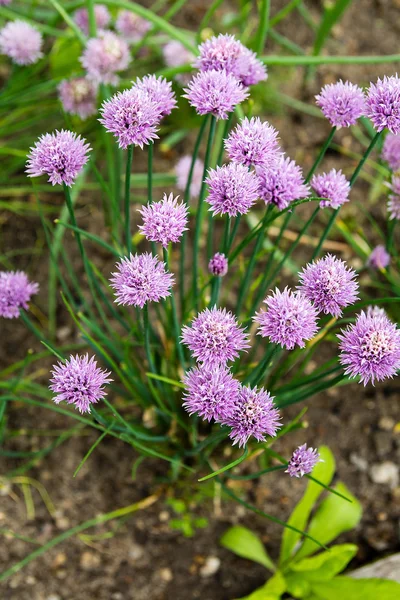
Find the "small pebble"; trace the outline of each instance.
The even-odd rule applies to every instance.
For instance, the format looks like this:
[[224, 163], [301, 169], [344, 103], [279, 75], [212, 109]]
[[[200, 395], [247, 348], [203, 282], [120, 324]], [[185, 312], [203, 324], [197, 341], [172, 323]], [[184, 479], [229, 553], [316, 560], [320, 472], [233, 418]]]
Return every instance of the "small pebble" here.
[[211, 556], [207, 557], [204, 565], [200, 570], [200, 575], [203, 577], [209, 577], [217, 573], [220, 568], [221, 562], [219, 558], [215, 556]]
[[394, 462], [386, 461], [378, 464], [373, 464], [370, 470], [370, 474], [371, 480], [375, 483], [381, 484], [385, 484], [389, 485], [392, 489], [397, 487], [399, 484], [399, 473], [398, 468]]
[[129, 550], [128, 554], [131, 559], [135, 561], [140, 559], [144, 554], [144, 548], [138, 544], [134, 543], [132, 543]]
[[82, 569], [87, 570], [93, 570], [99, 567], [99, 566], [101, 562], [100, 558], [98, 555], [88, 551], [85, 551], [81, 556], [80, 561], [80, 565]]
[[160, 577], [163, 581], [168, 582], [169, 582], [173, 580], [173, 574], [170, 568], [163, 568], [158, 571], [159, 578]]
[[350, 461], [358, 470], [362, 472], [366, 472], [368, 469], [368, 464], [367, 460], [355, 453], [351, 453], [350, 456]]
[[394, 429], [395, 425], [395, 421], [391, 417], [383, 416], [385, 417], [381, 417], [378, 424], [379, 428], [385, 431], [391, 431]]

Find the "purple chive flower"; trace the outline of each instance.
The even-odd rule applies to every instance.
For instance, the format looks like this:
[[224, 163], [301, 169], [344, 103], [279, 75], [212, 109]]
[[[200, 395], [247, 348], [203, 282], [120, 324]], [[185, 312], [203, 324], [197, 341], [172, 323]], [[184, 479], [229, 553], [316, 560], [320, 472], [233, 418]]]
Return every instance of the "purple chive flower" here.
[[188, 207], [183, 203], [178, 203], [178, 197], [174, 198], [172, 193], [168, 196], [164, 194], [163, 199], [158, 202], [153, 202], [143, 207], [139, 211], [143, 218], [143, 225], [139, 226], [139, 230], [143, 233], [147, 240], [161, 244], [166, 249], [170, 242], [178, 243], [185, 230], [187, 230], [188, 214]]
[[388, 253], [383, 245], [379, 245], [374, 248], [369, 256], [367, 263], [369, 266], [375, 269], [383, 269], [387, 267], [390, 263], [391, 259], [390, 254]]
[[320, 456], [317, 449], [307, 448], [307, 444], [303, 444], [294, 451], [288, 464], [288, 468], [285, 472], [289, 473], [290, 477], [302, 477], [307, 474], [311, 473], [316, 464], [320, 461]]
[[293, 161], [282, 156], [274, 166], [268, 168], [260, 167], [257, 169], [257, 173], [259, 184], [259, 195], [266, 205], [273, 204], [280, 210], [286, 209], [293, 201], [305, 198], [310, 194], [310, 187], [305, 183], [301, 168]]
[[108, 377], [112, 374], [97, 367], [97, 363], [93, 356], [89, 359], [88, 353], [84, 356], [72, 356], [64, 362], [60, 362], [53, 367], [50, 389], [56, 394], [53, 399], [56, 404], [65, 401], [69, 404], [74, 404], [77, 409], [82, 413], [91, 413], [91, 405], [96, 403], [107, 395], [104, 386], [113, 380]]
[[323, 200], [319, 203], [321, 208], [329, 207], [335, 209], [337, 209], [345, 203], [349, 201], [350, 183], [343, 174], [341, 170], [337, 171], [334, 168], [327, 173], [312, 176], [311, 185], [319, 197], [326, 198], [326, 200]]
[[238, 60], [237, 76], [243, 85], [247, 86], [254, 85], [262, 81], [268, 80], [267, 67], [257, 58], [257, 54], [247, 48], [244, 49]]
[[161, 77], [157, 77], [154, 75], [147, 75], [140, 79], [138, 78], [134, 83], [133, 87], [147, 94], [152, 102], [153, 102], [158, 106], [159, 112], [162, 117], [169, 115], [176, 106], [177, 102], [172, 87], [172, 83]]
[[229, 361], [235, 360], [239, 355], [239, 351], [243, 350], [249, 347], [247, 334], [244, 331], [238, 324], [236, 319], [232, 313], [226, 311], [226, 309], [218, 309], [215, 307], [211, 309], [206, 309], [197, 315], [193, 320], [190, 327], [185, 325], [182, 330], [182, 341], [189, 348], [196, 360], [203, 363], [209, 367], [213, 367], [217, 365], [223, 365]]
[[21, 20], [9, 22], [0, 30], [0, 53], [8, 56], [15, 63], [22, 66], [36, 63], [43, 55], [41, 50], [42, 46], [42, 36], [36, 29], [26, 22]]
[[228, 261], [224, 253], [216, 253], [210, 260], [208, 265], [208, 269], [211, 274], [218, 277], [222, 277], [226, 275], [228, 271]]
[[0, 6], [5, 6], [11, 4], [12, 0], [0, 0]]
[[354, 303], [358, 298], [358, 284], [355, 280], [356, 274], [354, 270], [347, 267], [345, 262], [328, 253], [324, 258], [315, 261], [307, 265], [299, 275], [300, 283], [299, 289], [314, 305], [317, 310], [326, 314], [330, 314], [335, 317], [340, 317], [342, 313], [342, 309]]
[[397, 75], [389, 77], [385, 76], [382, 81], [379, 77], [376, 84], [371, 83], [367, 93], [366, 106], [366, 116], [370, 118], [377, 132], [383, 131], [387, 127], [390, 132], [396, 134], [400, 133], [400, 80]]
[[[104, 30], [111, 22], [111, 16], [106, 6], [101, 4], [95, 4], [94, 9], [96, 27], [98, 31]], [[83, 8], [76, 11], [73, 17], [76, 24], [84, 33], [86, 36], [89, 35], [89, 14], [87, 8]]]
[[235, 403], [239, 390], [240, 385], [227, 368], [223, 366], [216, 366], [209, 368], [201, 364], [198, 368], [194, 368], [186, 373], [183, 381], [187, 389], [185, 390], [183, 407], [187, 410], [190, 415], [195, 414], [210, 422], [212, 418], [218, 422], [225, 421], [232, 416], [235, 407]]
[[239, 392], [236, 399], [233, 416], [222, 423], [232, 427], [230, 437], [233, 441], [233, 444], [237, 444], [241, 447], [246, 445], [250, 437], [254, 437], [257, 441], [265, 441], [265, 435], [275, 436], [277, 431], [280, 427], [280, 417], [279, 412], [275, 407], [273, 402], [274, 398], [263, 388], [252, 388], [249, 386], [240, 386]]
[[81, 119], [85, 119], [97, 112], [96, 104], [98, 87], [95, 83], [84, 77], [80, 77], [69, 80], [63, 80], [58, 87], [59, 97], [62, 103], [64, 111], [71, 114], [78, 115]]
[[116, 94], [102, 105], [100, 111], [103, 117], [99, 120], [105, 127], [105, 128], [117, 138], [119, 147], [125, 149], [131, 145], [142, 147], [158, 137], [156, 132], [159, 122], [160, 114], [158, 105], [151, 100], [148, 95], [136, 88], [132, 88]]
[[153, 256], [149, 253], [137, 254], [122, 258], [116, 266], [119, 272], [112, 273], [111, 286], [115, 292], [117, 305], [133, 305], [142, 308], [148, 302], [158, 302], [162, 299], [171, 295], [171, 288], [174, 282], [173, 275], [167, 271], [165, 263], [159, 261], [157, 257]]
[[[185, 192], [192, 162], [192, 158], [190, 155], [186, 155], [179, 160], [175, 167], [175, 171], [177, 179], [176, 187], [180, 190]], [[204, 164], [200, 159], [196, 159], [194, 165], [191, 183], [189, 191], [190, 197], [195, 197], [199, 195], [203, 178]]]
[[36, 143], [30, 150], [28, 158], [26, 171], [29, 177], [37, 177], [45, 174], [49, 177], [48, 181], [53, 185], [60, 184], [64, 184], [71, 187], [77, 177], [88, 160], [87, 155], [91, 148], [85, 139], [70, 131], [65, 130], [57, 131], [55, 133], [42, 135]]
[[223, 71], [214, 71], [201, 72], [195, 76], [184, 90], [187, 93], [183, 95], [196, 110], [199, 115], [213, 114], [217, 119], [228, 119], [228, 113], [233, 111], [235, 107], [248, 97], [248, 91], [234, 76]]
[[384, 142], [382, 150], [382, 157], [388, 164], [391, 170], [396, 171], [400, 169], [400, 134], [396, 135], [389, 132], [386, 136]]
[[246, 167], [240, 164], [230, 163], [221, 167], [217, 166], [215, 170], [209, 169], [206, 181], [209, 187], [209, 194], [206, 200], [210, 205], [213, 215], [222, 214], [227, 214], [232, 217], [242, 214], [246, 214], [258, 198], [258, 181], [256, 175]]
[[151, 28], [151, 24], [146, 20], [128, 10], [121, 10], [118, 14], [115, 26], [118, 32], [128, 43], [133, 44], [137, 43], [142, 40], [145, 35]]
[[305, 346], [305, 342], [313, 338], [318, 330], [317, 323], [317, 311], [311, 303], [305, 296], [298, 292], [293, 292], [286, 287], [282, 293], [277, 287], [274, 292], [264, 300], [267, 307], [266, 311], [262, 310], [256, 314], [253, 320], [259, 325], [257, 333], [263, 337], [268, 337], [271, 342], [278, 344], [291, 351], [296, 345], [302, 348]]
[[345, 368], [345, 374], [353, 378], [359, 376], [361, 381], [365, 386], [370, 380], [373, 384], [377, 381], [393, 377], [400, 367], [400, 332], [384, 313], [372, 311], [368, 314], [363, 311], [357, 317], [355, 324], [352, 324], [339, 335], [340, 361]]
[[316, 96], [317, 105], [320, 107], [324, 115], [331, 124], [337, 128], [348, 127], [355, 124], [358, 118], [364, 115], [365, 111], [365, 96], [363, 90], [358, 86], [348, 81], [344, 82], [341, 80], [334, 84], [329, 84], [322, 88], [320, 94]]
[[107, 31], [102, 33], [96, 38], [92, 38], [88, 40], [86, 47], [80, 59], [83, 68], [87, 71], [88, 77], [97, 83], [101, 83], [114, 85], [118, 84], [119, 78], [116, 73], [127, 68], [130, 61], [130, 55], [127, 43], [122, 39], [112, 32]]
[[[192, 53], [184, 46], [179, 42], [175, 40], [172, 40], [164, 45], [162, 49], [164, 60], [167, 66], [172, 68], [190, 64], [192, 60]], [[191, 79], [190, 73], [183, 73], [175, 75], [175, 79], [182, 85], [187, 85]]]
[[279, 147], [278, 140], [278, 132], [267, 122], [262, 122], [257, 116], [250, 119], [244, 118], [238, 126], [233, 130], [225, 141], [225, 147], [230, 159], [234, 162], [248, 166], [263, 166], [267, 168], [273, 167], [282, 154]]
[[0, 316], [8, 319], [19, 318], [21, 308], [28, 309], [28, 303], [33, 295], [37, 293], [39, 289], [38, 283], [30, 282], [26, 274], [21, 271], [16, 271], [4, 272], [0, 271]]
[[400, 219], [400, 176], [394, 176], [390, 185], [389, 186], [393, 193], [389, 195], [389, 199], [388, 204], [389, 217], [391, 220], [396, 219]]

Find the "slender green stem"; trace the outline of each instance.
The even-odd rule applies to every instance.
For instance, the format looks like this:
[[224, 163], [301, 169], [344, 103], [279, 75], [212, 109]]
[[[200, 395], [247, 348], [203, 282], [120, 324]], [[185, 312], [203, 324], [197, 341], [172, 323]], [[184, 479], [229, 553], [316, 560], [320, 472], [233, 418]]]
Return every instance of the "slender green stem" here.
[[148, 147], [148, 161], [147, 184], [147, 197], [149, 205], [152, 201], [153, 189], [153, 162], [154, 144], [151, 140]]
[[223, 241], [222, 248], [222, 252], [226, 255], [228, 251], [229, 247], [230, 238], [231, 224], [231, 218], [227, 213], [226, 217], [224, 229]]
[[[173, 291], [171, 291], [170, 299], [172, 314], [173, 324], [175, 336], [175, 343], [178, 355], [183, 369], [185, 369], [185, 359], [182, 344], [180, 340], [180, 328], [175, 299]], [[169, 262], [168, 249], [163, 248], [163, 258], [166, 265], [169, 270]]]
[[87, 0], [88, 11], [89, 23], [89, 36], [92, 37], [96, 37], [96, 32], [97, 28], [96, 26], [95, 9], [93, 0]]
[[133, 145], [129, 145], [127, 151], [126, 171], [125, 182], [125, 234], [127, 251], [128, 255], [131, 253], [132, 241], [131, 231], [130, 214], [130, 181], [132, 165], [133, 151]]
[[387, 240], [386, 247], [388, 253], [391, 254], [393, 250], [394, 236], [395, 227], [397, 222], [397, 219], [392, 219], [389, 223]]
[[232, 246], [241, 221], [241, 216], [240, 214], [236, 217], [232, 232], [226, 250], [226, 256], [228, 259], [228, 255]]
[[147, 302], [143, 308], [143, 319], [144, 333], [145, 349], [151, 372], [156, 373], [156, 371], [151, 351], [150, 344], [150, 329], [149, 322], [148, 307]]
[[322, 147], [316, 160], [312, 166], [306, 178], [306, 184], [311, 180], [311, 178], [323, 159], [333, 139], [337, 127], [333, 126], [323, 146]]
[[218, 299], [221, 286], [221, 277], [219, 276], [215, 276], [212, 280], [212, 292], [210, 302], [210, 307], [212, 307], [218, 304]]
[[263, 358], [254, 370], [250, 372], [249, 376], [244, 380], [244, 384], [250, 383], [253, 386], [257, 386], [265, 376], [267, 370], [270, 365], [275, 353], [279, 350], [279, 346], [275, 344], [270, 344], [267, 349]]
[[259, 15], [259, 25], [256, 38], [255, 49], [258, 54], [261, 54], [264, 48], [268, 33], [269, 26], [270, 8], [271, 0], [261, 0]]

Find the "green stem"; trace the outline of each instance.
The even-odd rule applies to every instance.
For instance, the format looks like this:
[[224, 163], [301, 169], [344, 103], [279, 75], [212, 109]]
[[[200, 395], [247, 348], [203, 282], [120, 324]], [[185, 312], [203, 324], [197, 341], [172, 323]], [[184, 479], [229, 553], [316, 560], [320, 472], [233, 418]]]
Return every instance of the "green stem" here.
[[[171, 292], [170, 299], [172, 314], [173, 324], [175, 336], [175, 343], [180, 362], [184, 370], [185, 368], [185, 359], [182, 344], [180, 340], [180, 328], [175, 298], [172, 290]], [[169, 262], [168, 249], [163, 248], [163, 258], [166, 265], [167, 269], [169, 269]]]
[[147, 197], [149, 205], [152, 201], [153, 183], [152, 181], [153, 177], [152, 178], [153, 172], [153, 158], [154, 144], [152, 141], [149, 143], [148, 150], [148, 161], [147, 184]]
[[243, 382], [245, 384], [249, 383], [253, 386], [257, 386], [264, 377], [268, 368], [270, 365], [275, 353], [279, 350], [279, 346], [275, 344], [270, 344], [263, 358], [257, 366], [249, 375]]
[[132, 242], [131, 232], [130, 215], [130, 181], [132, 165], [133, 151], [133, 145], [129, 145], [127, 149], [126, 173], [125, 180], [125, 233], [127, 252], [129, 257], [131, 252]]
[[259, 24], [255, 46], [255, 50], [260, 55], [264, 48], [268, 33], [269, 26], [270, 8], [270, 0], [261, 0], [261, 5], [259, 13]]
[[147, 302], [143, 308], [143, 319], [144, 331], [145, 349], [147, 357], [149, 364], [150, 370], [152, 373], [156, 373], [155, 365], [154, 364], [150, 346], [150, 329], [149, 322], [148, 307]]
[[89, 36], [92, 37], [96, 37], [96, 29], [97, 31], [96, 22], [94, 4], [93, 0], [87, 0], [88, 9], [89, 25]]
[[311, 178], [323, 159], [331, 143], [337, 128], [333, 126], [316, 160], [312, 166], [306, 178], [306, 184], [311, 180]]

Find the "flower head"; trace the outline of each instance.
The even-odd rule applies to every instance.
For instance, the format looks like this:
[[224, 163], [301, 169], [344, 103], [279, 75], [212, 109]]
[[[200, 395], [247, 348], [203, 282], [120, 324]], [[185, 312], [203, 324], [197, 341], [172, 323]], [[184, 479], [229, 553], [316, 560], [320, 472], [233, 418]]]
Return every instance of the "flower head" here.
[[184, 395], [185, 400], [183, 406], [191, 415], [196, 414], [205, 420], [209, 421], [213, 419], [219, 422], [224, 421], [232, 416], [235, 407], [235, 403], [240, 385], [227, 368], [223, 366], [215, 366], [211, 368], [202, 365], [192, 369], [185, 374], [184, 381], [186, 388]]
[[97, 363], [93, 356], [89, 359], [88, 353], [84, 356], [72, 356], [64, 362], [60, 362], [53, 367], [50, 389], [56, 394], [53, 399], [56, 404], [65, 401], [69, 404], [74, 404], [77, 409], [82, 413], [91, 413], [91, 405], [96, 403], [107, 395], [104, 386], [113, 380], [108, 377], [112, 374], [97, 367]]
[[276, 205], [279, 210], [285, 210], [293, 201], [308, 197], [310, 190], [309, 186], [305, 184], [301, 168], [293, 161], [282, 156], [274, 166], [268, 168], [260, 167], [257, 169], [257, 173], [259, 184], [259, 193], [261, 198], [267, 205], [272, 204]]
[[119, 147], [125, 149], [132, 144], [141, 147], [158, 137], [156, 132], [159, 122], [160, 114], [158, 105], [152, 101], [148, 95], [142, 91], [136, 88], [132, 88], [116, 94], [102, 105], [100, 110], [102, 117], [99, 121], [117, 138]]
[[230, 437], [233, 441], [233, 444], [237, 444], [241, 447], [246, 445], [250, 437], [254, 437], [257, 441], [265, 441], [265, 435], [275, 436], [277, 431], [280, 427], [280, 417], [279, 412], [275, 407], [273, 402], [274, 398], [263, 388], [258, 389], [247, 386], [240, 386], [239, 392], [236, 398], [235, 407], [232, 417], [222, 423], [232, 427]]
[[0, 271], [0, 316], [9, 319], [20, 317], [19, 316], [21, 308], [28, 309], [28, 303], [33, 295], [37, 293], [39, 289], [39, 284], [29, 281], [27, 276], [23, 271], [12, 272], [6, 272]]
[[306, 474], [311, 473], [314, 467], [320, 460], [318, 449], [307, 448], [307, 444], [303, 444], [294, 451], [288, 464], [288, 468], [285, 472], [289, 473], [290, 477], [302, 477]]
[[393, 193], [389, 195], [388, 205], [389, 217], [391, 220], [396, 219], [400, 219], [400, 176], [394, 176], [391, 183], [389, 186]]
[[305, 342], [314, 337], [318, 329], [317, 324], [317, 312], [309, 300], [300, 293], [285, 288], [283, 292], [278, 289], [264, 300], [268, 310], [262, 310], [256, 314], [253, 320], [259, 325], [257, 333], [263, 337], [268, 337], [272, 342], [290, 350], [296, 346], [305, 347]]
[[373, 384], [377, 381], [393, 377], [400, 368], [400, 333], [395, 324], [391, 322], [385, 313], [375, 311], [367, 313], [363, 311], [358, 316], [355, 323], [348, 326], [338, 337], [340, 341], [339, 347], [341, 351], [340, 362], [345, 368], [345, 374], [353, 378], [358, 376], [365, 386], [370, 380]]
[[366, 116], [370, 118], [377, 132], [383, 131], [387, 127], [390, 132], [395, 134], [400, 133], [400, 80], [397, 75], [389, 77], [385, 76], [382, 81], [379, 77], [376, 84], [371, 83], [367, 93], [366, 106]]
[[[192, 53], [177, 40], [172, 40], [164, 45], [162, 49], [164, 60], [167, 66], [172, 67], [172, 68], [190, 64], [192, 60]], [[191, 78], [190, 73], [180, 73], [175, 76], [175, 79], [182, 85], [187, 85]]]
[[70, 131], [62, 130], [51, 134], [47, 133], [40, 137], [35, 146], [31, 148], [28, 156], [27, 167], [26, 171], [29, 177], [37, 177], [45, 174], [49, 177], [48, 181], [53, 185], [60, 184], [64, 184], [71, 187], [77, 177], [88, 160], [88, 154], [90, 147], [83, 138]]
[[267, 80], [268, 76], [266, 67], [257, 57], [256, 53], [245, 47], [238, 60], [237, 72], [237, 76], [243, 85], [247, 86], [254, 85], [262, 81]]
[[[180, 190], [185, 192], [192, 163], [192, 158], [190, 155], [186, 155], [179, 160], [175, 167], [175, 171], [177, 179], [176, 187]], [[196, 159], [194, 165], [191, 183], [190, 185], [189, 194], [191, 197], [195, 197], [199, 195], [203, 178], [204, 164], [200, 159]]]
[[224, 253], [216, 253], [210, 260], [208, 265], [208, 269], [211, 274], [218, 277], [222, 277], [226, 275], [228, 271], [228, 261]]
[[154, 256], [149, 253], [137, 254], [122, 258], [116, 266], [119, 271], [112, 273], [111, 286], [115, 291], [117, 305], [133, 305], [142, 308], [148, 302], [158, 302], [162, 299], [171, 295], [170, 290], [174, 282], [172, 274], [166, 271], [166, 267], [165, 263], [161, 262]]
[[338, 317], [342, 315], [342, 309], [354, 303], [358, 297], [358, 284], [355, 280], [356, 274], [354, 270], [347, 267], [345, 262], [328, 253], [324, 258], [315, 261], [307, 265], [299, 275], [301, 284], [299, 287], [300, 291], [312, 302], [318, 311]]
[[326, 198], [326, 200], [323, 200], [319, 203], [321, 208], [329, 207], [335, 209], [337, 209], [345, 203], [349, 201], [350, 184], [343, 174], [341, 170], [337, 171], [333, 168], [330, 172], [318, 175], [314, 175], [311, 181], [311, 186], [319, 197]]
[[218, 309], [215, 307], [211, 309], [206, 309], [197, 315], [193, 320], [190, 327], [185, 325], [182, 331], [182, 341], [189, 348], [196, 360], [203, 363], [209, 367], [213, 367], [217, 365], [223, 365], [235, 359], [239, 356], [239, 351], [243, 350], [249, 347], [248, 342], [248, 336], [238, 324], [236, 319], [232, 313], [226, 311], [226, 309]]
[[11, 4], [12, 0], [0, 0], [0, 6], [5, 6]]
[[338, 128], [354, 125], [359, 117], [363, 116], [365, 112], [365, 96], [363, 90], [358, 86], [348, 81], [344, 82], [341, 80], [334, 84], [329, 84], [322, 88], [320, 94], [316, 96], [317, 103], [324, 115], [332, 125]]
[[[98, 31], [104, 30], [111, 22], [111, 16], [106, 6], [101, 4], [94, 4], [94, 13], [95, 17], [96, 27]], [[83, 31], [86, 36], [89, 35], [89, 14], [87, 8], [81, 8], [74, 13], [74, 20], [77, 26]]]
[[42, 36], [35, 28], [26, 22], [21, 20], [9, 22], [0, 30], [0, 53], [7, 55], [15, 63], [22, 66], [36, 63], [43, 55], [41, 50], [42, 46]]
[[147, 75], [140, 79], [138, 78], [134, 84], [133, 87], [147, 94], [152, 102], [154, 102], [158, 107], [159, 112], [162, 117], [170, 114], [177, 104], [175, 95], [172, 89], [172, 83], [161, 77], [157, 77], [154, 75]]
[[394, 171], [400, 170], [400, 134], [396, 135], [389, 132], [386, 136], [384, 142], [382, 150], [382, 157], [388, 164], [390, 168]]
[[80, 77], [69, 80], [63, 80], [58, 87], [59, 96], [63, 106], [64, 111], [68, 113], [78, 115], [81, 119], [85, 119], [97, 112], [96, 103], [98, 86], [94, 82], [84, 77]]
[[377, 245], [372, 251], [368, 258], [368, 265], [375, 269], [383, 269], [387, 267], [390, 263], [391, 260], [390, 255], [386, 250], [384, 245]]
[[267, 122], [262, 122], [257, 116], [250, 119], [244, 118], [237, 127], [233, 130], [225, 141], [225, 148], [231, 160], [236, 163], [242, 164], [246, 166], [263, 166], [267, 168], [274, 166], [282, 154], [279, 147], [278, 140], [278, 132]]
[[127, 68], [130, 61], [130, 55], [127, 43], [122, 39], [112, 32], [107, 31], [101, 33], [98, 37], [89, 39], [80, 60], [83, 67], [87, 72], [89, 78], [98, 83], [117, 85], [119, 79], [116, 73]]
[[209, 187], [209, 194], [206, 200], [210, 205], [213, 215], [220, 214], [227, 214], [232, 217], [242, 214], [246, 214], [258, 198], [258, 184], [257, 177], [248, 168], [240, 164], [230, 163], [221, 167], [217, 166], [215, 170], [210, 169], [206, 181]]
[[217, 119], [228, 119], [228, 113], [233, 111], [235, 107], [248, 97], [248, 91], [233, 75], [229, 74], [225, 71], [213, 71], [200, 72], [192, 79], [185, 90], [186, 94], [184, 96], [195, 109], [199, 115], [213, 114]]
[[128, 43], [135, 44], [139, 42], [150, 29], [151, 25], [148, 21], [128, 10], [121, 10], [118, 14], [115, 25], [118, 32]]
[[140, 231], [145, 235], [146, 239], [150, 241], [162, 244], [165, 249], [170, 242], [177, 243], [187, 228], [188, 214], [188, 207], [183, 203], [178, 203], [178, 197], [174, 198], [172, 193], [168, 196], [164, 194], [163, 199], [158, 202], [153, 202], [143, 207], [139, 211], [143, 218], [143, 225], [139, 226]]

